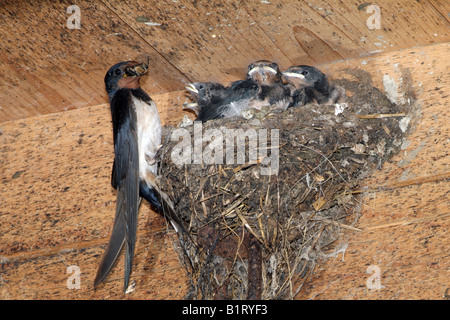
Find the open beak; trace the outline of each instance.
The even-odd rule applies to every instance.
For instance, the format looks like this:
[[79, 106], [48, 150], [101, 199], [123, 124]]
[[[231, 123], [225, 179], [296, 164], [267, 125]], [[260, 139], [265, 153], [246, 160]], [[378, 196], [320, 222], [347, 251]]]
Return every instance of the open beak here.
[[148, 65], [144, 63], [142, 63], [134, 66], [128, 67], [126, 67], [126, 75], [130, 77], [139, 77], [147, 73], [148, 67]]
[[199, 108], [198, 107], [198, 103], [194, 102], [189, 102], [191, 103], [187, 103], [183, 104], [183, 107], [189, 109]]
[[198, 117], [198, 115], [200, 111], [198, 104], [194, 102], [190, 102], [192, 103], [186, 103], [183, 105], [183, 109], [187, 109], [193, 111]]
[[285, 77], [289, 77], [296, 78], [304, 79], [305, 77], [304, 75], [292, 72], [285, 72], [281, 74]]
[[251, 76], [253, 73], [261, 71], [266, 71], [275, 74], [277, 74], [277, 71], [274, 69], [270, 67], [266, 66], [258, 66], [253, 68], [247, 73]]
[[193, 93], [197, 94], [199, 93], [197, 89], [193, 83], [189, 83], [185, 88], [189, 91]]

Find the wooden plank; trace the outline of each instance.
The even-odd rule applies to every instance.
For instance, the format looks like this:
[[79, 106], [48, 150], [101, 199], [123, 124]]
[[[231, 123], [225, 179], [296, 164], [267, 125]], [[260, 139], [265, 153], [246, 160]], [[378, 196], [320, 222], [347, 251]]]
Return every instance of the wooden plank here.
[[442, 19], [444, 19], [448, 21], [446, 22], [450, 22], [450, 18], [449, 14], [450, 10], [450, 3], [447, 1], [433, 0], [429, 0], [429, 3], [442, 15]]
[[[98, 292], [91, 289], [98, 261], [109, 236], [112, 227], [115, 204], [115, 193], [110, 185], [110, 173], [113, 156], [112, 134], [109, 105], [102, 105], [4, 123], [0, 127], [0, 195], [0, 239], [0, 283], [1, 297], [15, 299], [50, 299], [123, 298], [123, 260], [118, 262], [118, 266], [109, 278], [107, 288]], [[143, 205], [140, 211], [139, 238], [135, 271], [138, 287], [146, 286], [146, 290], [127, 297], [133, 298], [182, 299], [186, 289], [185, 277], [169, 239], [164, 219], [150, 210], [149, 205]], [[184, 96], [184, 91], [154, 96], [164, 123], [179, 123], [184, 112], [170, 112], [181, 105], [173, 103]], [[82, 290], [69, 290], [65, 283], [70, 275], [65, 272], [68, 265], [78, 265], [82, 271]], [[167, 290], [157, 289], [168, 285]]]
[[[388, 52], [420, 45], [448, 41], [450, 37], [448, 30], [449, 24], [440, 11], [428, 2], [400, 3], [394, 4], [387, 0], [376, 2], [381, 11], [381, 29], [369, 29], [366, 23], [371, 14], [366, 12], [365, 1], [349, 4], [339, 1], [315, 1], [313, 4], [307, 1], [248, 1], [244, 3], [240, 1], [230, 1], [226, 5], [217, 2], [201, 1], [178, 1], [172, 4], [141, 1], [125, 4], [116, 0], [108, 2], [109, 7], [120, 16], [144, 38], [154, 45], [164, 56], [173, 57], [174, 64], [192, 79], [227, 82], [243, 76], [247, 63], [261, 58], [276, 60], [284, 69], [293, 64], [323, 63], [381, 52]], [[138, 12], [157, 25], [149, 26], [135, 20]]]
[[[290, 58], [296, 64], [321, 63], [335, 61], [335, 54], [345, 59], [381, 52], [388, 52], [425, 44], [448, 41], [449, 37], [448, 28], [448, 22], [436, 8], [425, 1], [420, 1], [404, 3], [400, 2], [395, 3], [385, 0], [372, 3], [360, 0], [355, 2], [331, 1], [294, 1], [287, 3], [285, 1], [275, 0], [264, 6], [253, 3], [250, 5], [259, 8], [252, 11], [252, 16], [280, 48], [289, 45]], [[378, 6], [380, 10], [380, 29], [369, 29], [366, 22], [373, 13], [366, 12], [370, 4]], [[328, 44], [328, 50], [321, 52], [321, 43]]]
[[[136, 283], [136, 291], [127, 295], [122, 295], [123, 265], [119, 263], [107, 283], [96, 291], [92, 290], [92, 280], [113, 222], [115, 194], [109, 183], [113, 153], [109, 106], [102, 104], [81, 109], [7, 122], [0, 125], [0, 251], [0, 293], [2, 298], [95, 299], [182, 298], [187, 290], [186, 278], [170, 243], [171, 232], [167, 232], [164, 220], [144, 205], [140, 212], [137, 254], [132, 278]], [[369, 57], [321, 65], [320, 68], [336, 77], [344, 76], [355, 79], [344, 72], [344, 68], [357, 68], [371, 73], [375, 86], [383, 90], [383, 76], [388, 75], [402, 88], [402, 70], [410, 69], [411, 83], [421, 104], [422, 116], [414, 133], [410, 136], [402, 151], [366, 182], [368, 189], [364, 199], [362, 215], [357, 226], [362, 232], [346, 232], [343, 239], [349, 243], [344, 261], [332, 259], [316, 268], [316, 272], [296, 298], [402, 299], [415, 298], [439, 298], [447, 282], [446, 266], [450, 263], [447, 249], [449, 220], [448, 194], [449, 106], [448, 86], [450, 44], [439, 44]], [[153, 96], [165, 123], [177, 123], [185, 113], [179, 111], [186, 94], [182, 91]], [[378, 265], [382, 273], [381, 284], [386, 287], [378, 291], [368, 290], [364, 284], [369, 276], [366, 272], [368, 265]], [[65, 269], [70, 265], [78, 265], [81, 270], [81, 290], [69, 290], [66, 283], [68, 276]]]
[[[245, 77], [247, 65], [253, 61], [264, 57], [288, 63], [286, 55], [279, 50], [270, 41], [263, 31], [256, 27], [257, 22], [253, 20], [239, 1], [230, 1], [226, 5], [222, 2], [196, 1], [179, 1], [170, 3], [141, 1], [130, 3], [125, 3], [118, 1], [108, 1], [108, 7], [122, 17], [126, 23], [171, 61], [191, 79], [200, 81], [207, 80], [225, 82], [235, 79]], [[137, 15], [143, 16], [157, 25], [147, 25], [136, 20]]]
[[[449, 143], [450, 127], [448, 123], [450, 98], [448, 94], [450, 65], [448, 61], [450, 44], [443, 44], [391, 53], [368, 59], [356, 59], [348, 63], [344, 62], [328, 65], [324, 69], [337, 75], [343, 68], [357, 66], [371, 72], [374, 81], [379, 88], [383, 88], [382, 79], [386, 73], [401, 85], [401, 69], [410, 69], [412, 77], [412, 84], [416, 91], [422, 110], [422, 116], [414, 133], [409, 136], [403, 150], [364, 183], [367, 189], [363, 199], [362, 216], [356, 225], [362, 232], [344, 232], [348, 247], [344, 258], [331, 259], [319, 266], [311, 280], [298, 295], [297, 299], [442, 299], [448, 287], [448, 266], [450, 259], [448, 248], [449, 239], [448, 232], [450, 225], [450, 205], [449, 201], [450, 187]], [[377, 266], [381, 273], [381, 289], [370, 289], [366, 284], [374, 271], [366, 272], [369, 266]]]
[[[296, 298], [301, 299], [380, 299], [384, 300], [393, 299], [427, 299], [442, 300], [448, 287], [448, 236], [447, 231], [450, 226], [449, 220], [436, 219], [416, 225], [407, 225], [363, 232], [348, 236], [347, 240], [350, 246], [345, 253], [344, 259], [340, 254], [336, 259], [332, 259], [316, 268], [316, 272], [312, 280]], [[380, 278], [380, 290], [366, 285], [368, 281], [373, 284], [370, 278], [374, 273], [375, 267], [378, 267]]]
[[[93, 277], [96, 272], [98, 260], [103, 252], [103, 248], [99, 246], [91, 247], [87, 244], [81, 249], [60, 250], [53, 255], [43, 255], [39, 257], [2, 262], [0, 274], [0, 299], [138, 299], [183, 299], [187, 286], [184, 273], [179, 267], [179, 262], [173, 251], [169, 236], [162, 232], [140, 234], [135, 255], [135, 265], [133, 281], [136, 285], [136, 291], [123, 295], [123, 270], [124, 260], [123, 256], [117, 261], [117, 267], [113, 270], [105, 283], [96, 290], [92, 288]], [[74, 287], [75, 281], [70, 277], [76, 274], [69, 268], [74, 266], [79, 268], [79, 288]]]
[[[118, 16], [109, 10], [99, 1], [63, 1], [56, 3], [46, 0], [37, 2], [4, 1], [0, 7], [0, 41], [2, 45], [0, 52], [0, 68], [1, 72], [0, 83], [0, 123], [10, 120], [101, 104], [107, 101], [103, 79], [108, 68], [119, 61], [135, 59], [144, 56], [150, 57], [152, 81], [146, 83], [145, 88], [149, 93], [154, 94], [183, 89], [186, 78], [150, 45], [125, 24]], [[70, 15], [66, 11], [69, 6], [77, 3], [81, 11], [81, 29], [70, 29], [65, 25]]]
[[[185, 81], [219, 81], [224, 83], [244, 77], [248, 63], [258, 59], [276, 60], [284, 69], [294, 64], [317, 64], [392, 51], [423, 45], [450, 41], [447, 1], [414, 1], [393, 3], [387, 0], [382, 0], [375, 3], [381, 8], [381, 29], [369, 29], [365, 23], [370, 16], [363, 0], [349, 3], [340, 0], [316, 1], [241, 1], [235, 0], [224, 2], [181, 0], [167, 2], [142, 0], [129, 2], [115, 0], [63, 1], [56, 3], [48, 0], [28, 3], [4, 0], [0, 9], [0, 39], [2, 46], [0, 53], [0, 123], [10, 120], [100, 104], [107, 101], [103, 86], [104, 74], [111, 65], [119, 61], [146, 55], [151, 57], [151, 82], [145, 82], [145, 89], [153, 95], [183, 89]], [[81, 30], [69, 30], [65, 24], [70, 15], [65, 11], [72, 4], [78, 5], [81, 11]]]

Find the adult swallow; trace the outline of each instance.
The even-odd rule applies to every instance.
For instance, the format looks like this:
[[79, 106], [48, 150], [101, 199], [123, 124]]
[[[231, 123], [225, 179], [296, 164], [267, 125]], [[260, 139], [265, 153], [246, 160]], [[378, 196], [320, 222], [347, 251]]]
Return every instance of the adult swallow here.
[[293, 66], [287, 69], [283, 74], [283, 76], [292, 87], [293, 85], [292, 95], [294, 102], [294, 106], [302, 105], [310, 102], [315, 101], [319, 104], [325, 104], [329, 105], [338, 102], [345, 94], [343, 88], [331, 85], [328, 80], [325, 74], [315, 67], [304, 65], [300, 65], [296, 66]]
[[148, 65], [131, 61], [117, 63], [110, 68], [105, 77], [105, 84], [109, 99], [112, 117], [114, 149], [115, 154], [111, 180], [112, 185], [117, 191], [117, 198], [115, 219], [111, 236], [100, 263], [94, 283], [94, 288], [105, 279], [113, 267], [123, 247], [125, 246], [125, 266], [124, 291], [128, 287], [131, 271], [136, 239], [138, 210], [142, 197], [150, 202], [158, 211], [162, 211], [161, 198], [157, 191], [155, 180], [157, 169], [156, 155], [161, 143], [161, 121], [155, 103], [140, 86], [140, 77], [147, 73]]
[[192, 97], [194, 101], [189, 103], [184, 104], [184, 109], [189, 109], [195, 112], [197, 116], [202, 108], [209, 105], [213, 104], [223, 99], [226, 95], [227, 88], [220, 83], [212, 82], [195, 82], [193, 83], [189, 83], [186, 87]]
[[281, 73], [277, 64], [266, 60], [259, 60], [249, 65], [247, 72], [246, 79], [233, 82], [227, 89], [223, 98], [202, 108], [199, 112], [197, 120], [206, 121], [213, 119], [237, 117], [242, 115], [242, 112], [252, 108], [260, 109], [264, 106], [276, 105], [280, 108], [287, 108], [291, 100], [288, 89], [283, 86]]

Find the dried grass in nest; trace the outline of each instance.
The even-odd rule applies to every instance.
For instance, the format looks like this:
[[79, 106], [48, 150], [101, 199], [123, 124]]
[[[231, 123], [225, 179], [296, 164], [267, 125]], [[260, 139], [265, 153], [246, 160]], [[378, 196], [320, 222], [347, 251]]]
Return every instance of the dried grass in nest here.
[[[172, 152], [179, 143], [170, 137], [175, 128], [166, 127], [165, 142], [161, 151], [161, 187], [175, 200], [177, 213], [182, 219], [192, 238], [179, 239], [175, 244], [191, 281], [190, 298], [213, 299], [289, 299], [295, 296], [319, 260], [337, 256], [346, 249], [346, 242], [337, 243], [343, 228], [355, 229], [349, 221], [356, 221], [355, 217], [348, 218], [360, 208], [358, 196], [353, 192], [359, 188], [362, 180], [398, 151], [407, 132], [398, 125], [408, 117], [410, 129], [417, 114], [412, 92], [406, 87], [403, 96], [404, 104], [393, 104], [383, 93], [371, 86], [370, 75], [361, 71], [347, 70], [358, 77], [358, 81], [341, 80], [337, 81], [351, 96], [343, 106], [328, 106], [312, 104], [278, 113], [267, 110], [255, 113], [252, 119], [228, 119], [209, 121], [203, 125], [203, 133], [210, 128], [223, 129], [267, 129], [267, 145], [258, 145], [259, 150], [266, 147], [268, 157], [272, 152], [270, 129], [279, 129], [279, 169], [277, 174], [263, 176], [260, 170], [268, 167], [262, 157], [255, 162], [248, 162], [249, 145], [246, 139], [246, 164], [228, 164], [224, 158], [223, 164], [194, 164], [178, 166], [172, 161]], [[194, 137], [194, 126], [183, 128]], [[208, 141], [203, 141], [202, 150], [207, 150]], [[409, 73], [405, 72], [403, 83], [407, 83]], [[337, 107], [345, 107], [341, 114]]]

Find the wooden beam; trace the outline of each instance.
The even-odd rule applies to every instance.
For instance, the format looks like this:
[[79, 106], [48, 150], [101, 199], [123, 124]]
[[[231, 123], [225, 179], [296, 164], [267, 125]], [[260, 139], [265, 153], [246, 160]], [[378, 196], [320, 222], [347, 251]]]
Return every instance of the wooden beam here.
[[[394, 3], [384, 0], [375, 2], [380, 9], [381, 29], [369, 29], [366, 23], [371, 14], [366, 12], [368, 2], [360, 0], [349, 3], [338, 0], [302, 1], [260, 0], [219, 2], [183, 0], [166, 2], [141, 0], [129, 2], [115, 0], [63, 1], [56, 3], [49, 0], [29, 3], [3, 0], [0, 10], [0, 40], [2, 47], [0, 53], [0, 122], [96, 105], [106, 102], [103, 80], [106, 70], [116, 62], [146, 56], [151, 56], [151, 81], [145, 81], [144, 88], [153, 95], [183, 89], [186, 81], [219, 81], [224, 83], [244, 77], [248, 63], [260, 59], [275, 60], [284, 69], [295, 64], [321, 64], [339, 60], [372, 55], [425, 45], [450, 41], [449, 4], [444, 1], [414, 1]], [[69, 29], [66, 24], [69, 16], [66, 9], [71, 5], [78, 5], [81, 13], [81, 29]]]
[[[132, 279], [136, 282], [135, 291], [126, 295], [122, 294], [123, 272], [123, 259], [119, 262], [105, 285], [94, 291], [92, 283], [104, 244], [108, 239], [113, 221], [115, 202], [115, 192], [110, 186], [110, 172], [113, 158], [112, 135], [109, 108], [105, 104], [1, 123], [0, 128], [0, 236], [0, 298], [29, 299], [148, 299], [183, 298], [187, 290], [186, 277], [173, 250], [170, 240], [173, 234], [167, 231], [164, 220], [143, 204], [140, 212], [139, 233]], [[383, 91], [383, 77], [388, 76], [401, 88], [403, 84], [402, 71], [409, 70], [411, 77], [409, 84], [415, 89], [422, 111], [422, 115], [414, 133], [408, 137], [402, 151], [366, 182], [368, 192], [364, 198], [362, 215], [355, 227], [361, 231], [346, 229], [343, 241], [349, 242], [344, 261], [332, 259], [316, 268], [316, 273], [304, 286], [297, 298], [401, 299], [418, 298], [440, 298], [447, 286], [448, 245], [449, 211], [448, 197], [449, 183], [445, 176], [448, 171], [448, 157], [450, 129], [448, 107], [450, 98], [446, 90], [449, 86], [449, 44], [433, 45], [322, 65], [321, 69], [337, 77], [355, 78], [344, 69], [358, 69], [370, 73], [374, 84]], [[165, 123], [178, 123], [185, 113], [179, 112], [186, 93], [178, 91], [159, 95], [153, 95]], [[380, 266], [382, 288], [376, 292], [366, 287], [368, 265]], [[81, 271], [81, 289], [67, 289], [67, 267], [71, 265], [79, 266]], [[442, 179], [425, 178], [412, 185], [401, 185], [401, 181], [437, 176]], [[393, 189], [370, 192], [375, 186], [391, 185]]]
[[[104, 76], [109, 67], [120, 61], [150, 57], [151, 81], [145, 83], [145, 89], [152, 94], [163, 93], [183, 89], [187, 78], [132, 29], [99, 1], [67, 1], [57, 2], [45, 0], [38, 3], [8, 1], [0, 6], [0, 16], [5, 17], [0, 20], [0, 41], [2, 45], [0, 52], [0, 70], [2, 70], [0, 80], [0, 123], [10, 120], [91, 106], [103, 103], [108, 100], [104, 88]], [[77, 3], [81, 13], [81, 29], [70, 29], [65, 25], [70, 16], [67, 12], [67, 7]]]
[[[343, 258], [331, 259], [319, 266], [309, 282], [298, 295], [299, 299], [442, 299], [448, 287], [446, 266], [450, 263], [448, 252], [450, 217], [449, 191], [450, 185], [448, 158], [450, 127], [448, 123], [450, 98], [448, 94], [450, 64], [448, 63], [450, 44], [443, 44], [383, 54], [376, 57], [329, 64], [323, 68], [338, 77], [343, 74], [345, 68], [360, 68], [370, 72], [377, 87], [383, 88], [383, 75], [390, 75], [400, 86], [402, 83], [401, 70], [409, 69], [412, 76], [412, 85], [415, 90], [422, 109], [422, 115], [415, 131], [408, 138], [403, 150], [365, 182], [366, 192], [363, 199], [361, 216], [356, 226], [362, 231], [358, 232], [345, 232], [344, 240], [349, 244]], [[375, 269], [368, 269], [369, 266], [376, 266], [380, 271], [381, 289], [370, 289], [367, 284]]]

